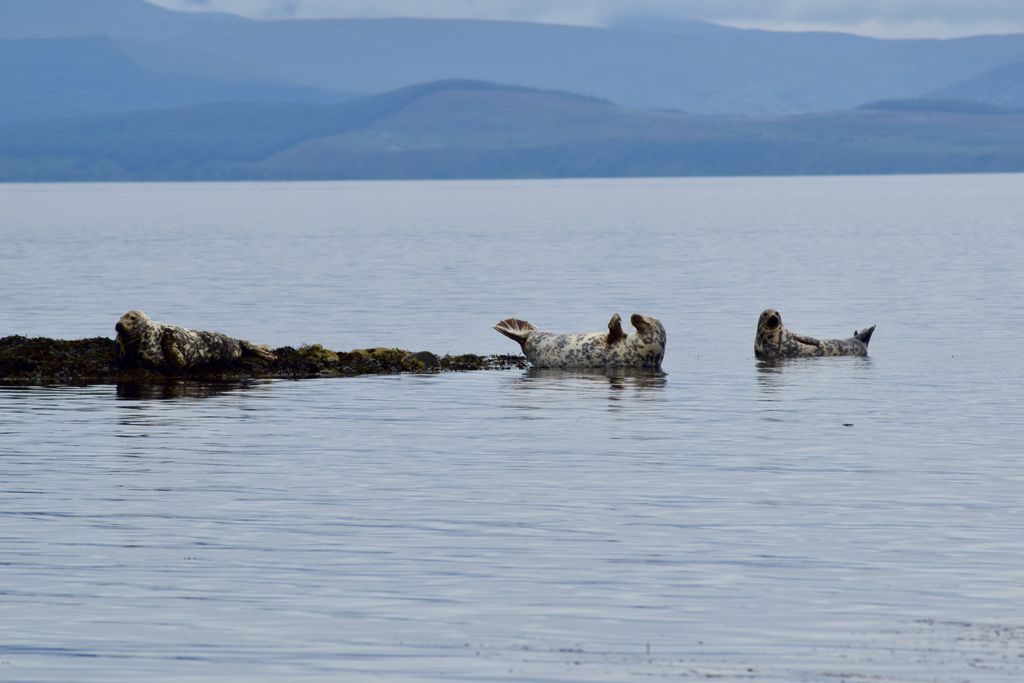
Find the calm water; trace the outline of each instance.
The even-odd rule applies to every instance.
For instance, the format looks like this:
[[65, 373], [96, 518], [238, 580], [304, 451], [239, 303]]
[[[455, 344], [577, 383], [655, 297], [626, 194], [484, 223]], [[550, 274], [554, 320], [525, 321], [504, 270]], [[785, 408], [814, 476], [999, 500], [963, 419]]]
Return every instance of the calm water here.
[[[505, 372], [258, 383], [215, 387], [0, 387], [0, 681], [647, 681], [652, 680], [961, 682], [1024, 679], [1024, 175], [883, 178], [233, 185], [0, 186], [0, 335], [111, 336], [117, 316], [134, 306], [160, 319], [275, 344], [321, 343], [332, 348], [389, 345], [440, 352], [513, 352], [515, 346], [489, 326], [513, 314], [555, 331], [602, 330], [612, 312], [656, 314], [670, 331], [664, 377]], [[793, 330], [827, 338], [877, 323], [869, 359], [823, 359], [764, 368], [752, 358], [754, 324], [765, 307], [776, 307]]]

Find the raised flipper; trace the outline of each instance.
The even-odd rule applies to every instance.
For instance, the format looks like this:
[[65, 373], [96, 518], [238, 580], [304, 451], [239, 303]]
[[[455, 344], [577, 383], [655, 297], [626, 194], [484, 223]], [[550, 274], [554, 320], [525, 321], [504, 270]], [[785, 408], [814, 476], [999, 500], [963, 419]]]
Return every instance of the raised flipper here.
[[865, 346], [869, 344], [872, 335], [875, 328], [874, 324], [872, 326], [861, 331], [854, 331], [854, 337], [863, 343]]
[[513, 318], [509, 318], [499, 322], [492, 328], [523, 346], [526, 340], [532, 333], [536, 331], [536, 327], [526, 321]]
[[790, 333], [794, 340], [806, 345], [815, 346], [821, 346], [821, 341], [817, 339], [793, 333]]
[[613, 315], [608, 324], [608, 330], [609, 330], [606, 343], [610, 346], [618, 342], [625, 340], [627, 336], [622, 329], [621, 318], [617, 313]]

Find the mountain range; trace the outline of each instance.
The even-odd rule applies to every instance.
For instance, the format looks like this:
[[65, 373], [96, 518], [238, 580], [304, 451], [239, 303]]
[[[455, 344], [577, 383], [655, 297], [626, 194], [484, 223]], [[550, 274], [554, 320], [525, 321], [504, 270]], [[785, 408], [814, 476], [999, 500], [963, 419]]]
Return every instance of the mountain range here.
[[1024, 108], [1024, 62], [1018, 62], [996, 68], [969, 79], [951, 85], [929, 94], [932, 99], [955, 99], [979, 102], [1000, 106]]
[[469, 81], [447, 81], [421, 85], [341, 103], [235, 103], [209, 104], [45, 122], [13, 124], [0, 128], [0, 181], [83, 180], [234, 180], [483, 178], [968, 172], [1024, 171], [1024, 111], [956, 101], [902, 100], [876, 103], [856, 110], [781, 117], [737, 117], [695, 115], [672, 111], [632, 109], [604, 100], [571, 94]]
[[396, 177], [475, 177], [1020, 170], [1021, 109], [1024, 105], [1024, 35], [986, 36], [948, 40], [882, 40], [835, 33], [787, 33], [736, 29], [698, 21], [667, 21], [630, 16], [605, 29], [527, 23], [420, 19], [255, 21], [225, 14], [172, 12], [138, 0], [4, 0], [0, 5], [0, 180]]
[[640, 18], [624, 19], [609, 29], [509, 22], [417, 19], [256, 21], [223, 14], [172, 12], [138, 0], [4, 0], [0, 5], [0, 40], [105, 37], [125, 56], [147, 72], [250, 82], [276, 83], [355, 94], [372, 94], [429, 81], [458, 78], [565, 91], [605, 98], [628, 107], [677, 109], [700, 114], [781, 114], [848, 109], [873, 100], [919, 97], [1024, 59], [1024, 35], [990, 36], [944, 40], [884, 40], [834, 33], [802, 33], [743, 30], [694, 21], [666, 22]]
[[183, 72], [160, 72], [145, 69], [129, 57], [108, 38], [88, 36], [58, 39], [0, 40], [0, 123], [67, 118], [75, 116], [220, 101], [339, 101], [349, 98], [345, 93], [274, 81], [238, 78], [230, 79]]

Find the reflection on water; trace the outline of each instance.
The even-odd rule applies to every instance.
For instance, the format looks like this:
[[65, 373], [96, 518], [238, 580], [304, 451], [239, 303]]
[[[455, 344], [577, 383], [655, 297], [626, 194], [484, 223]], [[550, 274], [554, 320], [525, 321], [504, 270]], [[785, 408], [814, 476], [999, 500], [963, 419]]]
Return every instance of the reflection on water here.
[[162, 400], [185, 399], [204, 399], [234, 391], [245, 390], [266, 382], [247, 381], [203, 382], [180, 380], [169, 380], [165, 382], [124, 383], [118, 384], [116, 388], [116, 398], [124, 400]]
[[816, 364], [825, 364], [832, 363], [849, 365], [853, 367], [862, 367], [868, 365], [872, 362], [872, 356], [825, 356], [821, 357], [803, 357], [772, 359], [757, 359], [754, 364], [759, 370], [767, 374], [780, 372], [785, 368], [807, 368], [813, 370]]
[[634, 388], [640, 391], [652, 389], [664, 389], [667, 383], [667, 374], [661, 371], [649, 370], [638, 370], [622, 368], [613, 368], [601, 370], [566, 370], [530, 368], [524, 372], [522, 379], [524, 388], [539, 388], [559, 383], [594, 382], [605, 384], [615, 390], [623, 390], [627, 388]]
[[792, 380], [796, 377], [808, 377], [816, 374], [832, 377], [836, 372], [840, 376], [854, 378], [864, 378], [871, 370], [872, 358], [868, 356], [852, 356], [848, 357], [821, 357], [763, 360], [755, 360], [756, 376], [759, 388], [768, 394], [774, 393], [786, 386], [787, 379]]
[[[668, 383], [666, 374], [660, 371], [620, 369], [594, 370], [567, 370], [530, 368], [502, 383], [513, 393], [513, 405], [529, 412], [559, 407], [563, 408], [577, 401], [588, 401], [603, 398], [610, 409], [650, 410], [649, 403], [664, 400], [664, 392]], [[516, 396], [525, 391], [525, 396]]]

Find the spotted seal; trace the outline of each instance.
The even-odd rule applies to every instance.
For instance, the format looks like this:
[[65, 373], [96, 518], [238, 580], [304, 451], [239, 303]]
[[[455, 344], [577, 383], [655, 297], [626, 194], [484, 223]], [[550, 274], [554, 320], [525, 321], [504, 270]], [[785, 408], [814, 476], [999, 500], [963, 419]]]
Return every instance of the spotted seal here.
[[608, 324], [608, 333], [557, 334], [540, 331], [528, 322], [512, 318], [501, 321], [494, 326], [495, 330], [519, 343], [524, 354], [534, 367], [555, 369], [625, 367], [634, 368], [658, 368], [665, 354], [666, 332], [661, 322], [653, 317], [633, 314], [630, 320], [637, 333], [629, 336], [623, 331], [620, 315], [614, 314]]
[[268, 346], [230, 337], [222, 333], [191, 330], [176, 325], [154, 321], [140, 311], [132, 310], [125, 313], [115, 325], [121, 361], [128, 365], [136, 364], [158, 370], [175, 372], [200, 367], [210, 367], [229, 363], [245, 356], [272, 362], [276, 357]]
[[821, 340], [793, 333], [783, 326], [781, 316], [775, 309], [768, 309], [761, 314], [758, 323], [754, 346], [756, 358], [764, 360], [774, 360], [784, 358], [849, 355], [866, 357], [870, 340], [875, 326], [859, 331], [855, 331], [851, 338], [843, 339]]

